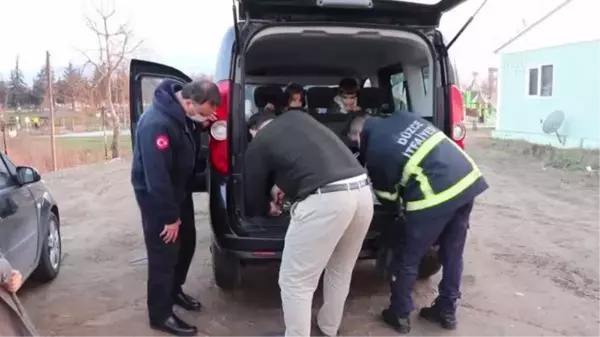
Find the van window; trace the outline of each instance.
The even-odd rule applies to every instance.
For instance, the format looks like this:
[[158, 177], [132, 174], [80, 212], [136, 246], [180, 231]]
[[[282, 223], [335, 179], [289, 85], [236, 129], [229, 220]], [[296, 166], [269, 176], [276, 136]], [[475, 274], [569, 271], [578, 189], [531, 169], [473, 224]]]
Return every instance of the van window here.
[[[262, 86], [264, 84], [245, 84], [245, 117], [247, 121], [254, 113], [258, 112], [258, 108], [256, 106], [254, 98], [254, 90], [258, 87]], [[303, 88], [305, 92], [312, 87], [323, 87], [323, 85], [305, 85]], [[336, 85], [330, 85], [326, 87], [337, 88], [338, 86]], [[285, 87], [285, 85], [281, 85], [282, 91]], [[323, 110], [326, 111], [326, 109]]]
[[141, 94], [143, 107], [142, 112], [146, 110], [146, 109], [152, 102], [154, 95], [155, 91], [165, 78], [155, 77], [143, 77], [141, 81]]
[[14, 183], [11, 174], [9, 170], [2, 160], [0, 160], [0, 189], [1, 189], [7, 188], [15, 184]]
[[405, 79], [403, 73], [398, 73], [390, 76], [390, 82], [391, 88], [394, 104], [394, 110], [408, 110], [408, 94]]

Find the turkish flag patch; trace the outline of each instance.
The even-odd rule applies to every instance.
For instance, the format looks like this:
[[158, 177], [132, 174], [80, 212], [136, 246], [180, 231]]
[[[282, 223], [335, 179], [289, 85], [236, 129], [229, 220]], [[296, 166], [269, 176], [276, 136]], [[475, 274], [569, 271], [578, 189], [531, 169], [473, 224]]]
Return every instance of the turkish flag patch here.
[[165, 135], [160, 135], [156, 138], [155, 143], [156, 147], [160, 150], [164, 150], [168, 148], [169, 146], [169, 138]]

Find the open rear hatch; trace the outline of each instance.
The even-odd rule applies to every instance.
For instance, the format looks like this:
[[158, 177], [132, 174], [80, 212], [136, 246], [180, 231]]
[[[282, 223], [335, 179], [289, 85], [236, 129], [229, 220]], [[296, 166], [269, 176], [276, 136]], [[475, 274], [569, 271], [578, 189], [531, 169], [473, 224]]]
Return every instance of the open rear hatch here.
[[249, 21], [251, 20], [275, 22], [286, 21], [307, 22], [314, 21], [327, 22], [332, 21], [339, 22], [401, 25], [405, 27], [413, 26], [424, 27], [437, 27], [444, 12], [448, 11], [467, 0], [239, 0], [238, 13], [240, 19]]
[[[390, 0], [239, 0], [238, 17], [247, 22], [251, 21], [261, 23], [295, 22], [302, 25], [314, 23], [320, 27], [329, 24], [353, 26], [357, 24], [363, 26], [372, 24], [386, 26], [393, 29], [399, 27], [427, 29], [433, 29], [437, 27], [444, 12], [448, 11], [467, 0], [414, 0], [410, 1]], [[285, 213], [281, 216], [273, 218], [246, 218], [242, 220], [239, 234], [254, 237], [278, 238], [284, 236], [290, 221], [289, 213]], [[369, 236], [373, 236], [380, 232], [380, 226], [395, 220], [397, 212], [385, 209], [377, 204]], [[247, 45], [251, 41], [245, 41]]]

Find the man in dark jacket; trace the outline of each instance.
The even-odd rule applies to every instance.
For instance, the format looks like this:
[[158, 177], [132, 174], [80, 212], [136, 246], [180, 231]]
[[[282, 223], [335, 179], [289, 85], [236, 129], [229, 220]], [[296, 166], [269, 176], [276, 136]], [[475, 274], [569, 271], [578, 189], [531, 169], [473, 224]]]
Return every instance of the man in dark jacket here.
[[336, 336], [342, 318], [344, 305], [349, 289], [352, 273], [373, 215], [373, 201], [366, 172], [342, 141], [331, 131], [302, 110], [292, 109], [274, 119], [261, 115], [251, 120], [251, 133], [255, 135], [245, 152], [243, 188], [245, 192], [245, 213], [249, 216], [266, 216], [273, 213], [273, 203], [277, 203], [284, 194], [295, 202], [291, 208], [291, 221], [287, 231], [280, 269], [279, 280], [287, 336], [309, 336], [311, 329], [311, 304], [320, 276], [324, 269], [324, 302], [317, 318], [318, 327], [325, 335]]
[[139, 119], [136, 130], [131, 179], [137, 201], [140, 208], [148, 260], [148, 297], [147, 301], [151, 328], [177, 335], [195, 335], [198, 330], [173, 314], [172, 305], [177, 304], [185, 309], [199, 311], [201, 307], [200, 302], [183, 292], [182, 288], [195, 250], [196, 235], [193, 203], [191, 189], [193, 182], [198, 146], [195, 141], [196, 128], [201, 126], [194, 122], [205, 122], [214, 118], [215, 110], [220, 103], [220, 96], [217, 86], [212, 82], [204, 81], [182, 84], [166, 79], [155, 91], [153, 101]]
[[454, 329], [456, 325], [456, 305], [459, 298], [463, 264], [463, 255], [470, 215], [475, 197], [484, 192], [488, 186], [480, 171], [470, 157], [442, 132], [414, 113], [398, 111], [386, 118], [363, 116], [355, 120], [351, 127], [353, 137], [360, 133], [359, 143], [362, 161], [365, 163], [376, 194], [382, 203], [391, 204], [405, 214], [404, 243], [394, 258], [391, 285], [391, 306], [382, 313], [383, 320], [401, 333], [408, 333], [410, 329], [409, 313], [414, 309], [411, 296], [421, 259], [437, 239], [440, 245], [440, 257], [443, 268], [443, 276], [439, 286], [439, 295], [431, 307], [421, 309], [420, 316], [428, 320], [439, 323], [446, 329]]

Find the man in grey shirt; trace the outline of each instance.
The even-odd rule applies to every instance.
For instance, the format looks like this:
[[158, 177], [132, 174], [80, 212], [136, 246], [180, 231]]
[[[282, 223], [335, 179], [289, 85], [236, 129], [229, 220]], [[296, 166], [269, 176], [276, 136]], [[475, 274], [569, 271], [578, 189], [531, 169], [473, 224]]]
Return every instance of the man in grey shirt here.
[[254, 136], [245, 153], [243, 185], [244, 184], [246, 216], [266, 216], [271, 213], [274, 204], [283, 194], [295, 202], [291, 208], [291, 220], [286, 234], [279, 276], [279, 282], [287, 336], [310, 336], [312, 298], [324, 269], [324, 297], [323, 304], [317, 316], [317, 324], [322, 333], [328, 336], [336, 336], [342, 319], [344, 306], [349, 290], [352, 273], [373, 215], [373, 203], [366, 172], [343, 142], [331, 131], [302, 110], [292, 109], [274, 119], [267, 115], [257, 115], [249, 121], [250, 131]]

